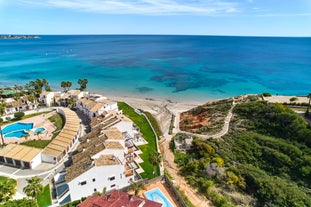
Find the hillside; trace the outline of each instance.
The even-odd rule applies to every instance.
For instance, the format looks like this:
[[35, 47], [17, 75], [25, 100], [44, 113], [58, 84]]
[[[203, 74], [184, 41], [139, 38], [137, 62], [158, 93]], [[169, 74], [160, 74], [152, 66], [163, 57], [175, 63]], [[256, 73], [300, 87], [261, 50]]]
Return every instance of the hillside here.
[[179, 124], [180, 130], [193, 133], [204, 134], [217, 133], [222, 129], [225, 119], [232, 105], [232, 99], [218, 100], [220, 101], [209, 102], [201, 106], [199, 106], [188, 111], [184, 112], [180, 114], [180, 122]]
[[179, 164], [181, 173], [191, 185], [195, 187], [199, 186], [198, 190], [212, 200], [216, 206], [286, 206], [290, 207], [295, 206], [311, 206], [311, 130], [309, 125], [298, 115], [283, 105], [256, 101], [237, 104], [234, 110], [234, 115], [231, 121], [229, 133], [220, 140], [213, 139], [205, 141], [194, 139], [193, 146], [193, 150], [189, 151], [185, 154], [175, 153], [175, 161]]

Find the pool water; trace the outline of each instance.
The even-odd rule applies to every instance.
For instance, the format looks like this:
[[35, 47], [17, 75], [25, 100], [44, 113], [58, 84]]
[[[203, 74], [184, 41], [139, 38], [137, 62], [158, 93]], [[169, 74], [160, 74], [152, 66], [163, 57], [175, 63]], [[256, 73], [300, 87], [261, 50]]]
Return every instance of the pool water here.
[[159, 188], [154, 188], [144, 193], [145, 197], [148, 199], [162, 204], [162, 207], [173, 207], [173, 206], [169, 200], [167, 198], [162, 192]]
[[15, 124], [8, 125], [2, 129], [2, 133], [5, 134], [9, 133], [10, 132], [24, 130], [29, 130], [33, 128], [33, 123], [26, 123], [16, 122], [18, 123], [13, 123]]
[[27, 132], [23, 131], [16, 131], [8, 133], [3, 136], [5, 138], [15, 137], [20, 138], [28, 134]]
[[28, 132], [27, 131], [33, 128], [33, 123], [24, 123], [18, 122], [10, 125], [8, 125], [2, 129], [2, 133], [4, 138], [20, 138], [28, 134]]
[[36, 128], [34, 131], [34, 135], [35, 134], [41, 133], [45, 131], [45, 128], [41, 127], [40, 128]]

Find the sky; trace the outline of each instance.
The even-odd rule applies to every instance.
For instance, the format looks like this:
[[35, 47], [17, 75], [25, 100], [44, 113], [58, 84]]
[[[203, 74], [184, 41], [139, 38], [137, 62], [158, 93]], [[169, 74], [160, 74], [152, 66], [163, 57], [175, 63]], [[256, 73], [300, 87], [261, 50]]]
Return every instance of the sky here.
[[121, 34], [166, 34], [189, 35], [227, 35], [250, 36], [311, 36], [311, 0], [0, 0], [0, 34]]

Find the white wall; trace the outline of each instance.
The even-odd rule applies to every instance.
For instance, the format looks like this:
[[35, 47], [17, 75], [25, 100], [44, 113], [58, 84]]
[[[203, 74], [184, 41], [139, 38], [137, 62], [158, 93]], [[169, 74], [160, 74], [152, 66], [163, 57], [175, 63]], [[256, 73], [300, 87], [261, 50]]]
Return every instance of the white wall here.
[[47, 106], [51, 106], [52, 102], [53, 104], [54, 93], [49, 93], [46, 97], [45, 101], [46, 101]]
[[42, 161], [45, 162], [50, 163], [54, 163], [52, 164], [56, 163], [56, 158], [52, 156], [42, 153], [41, 156]]
[[102, 150], [102, 151], [98, 153], [93, 156], [92, 155], [92, 159], [96, 159], [100, 157], [102, 155], [109, 155], [113, 154], [116, 158], [117, 157], [123, 164], [125, 160], [124, 155], [125, 152], [126, 154], [126, 150], [124, 149], [106, 149]]
[[31, 163], [31, 169], [34, 169], [35, 168], [42, 163], [41, 156], [41, 152], [35, 156], [30, 163]]
[[106, 111], [113, 110], [117, 112], [118, 110], [118, 108], [117, 103], [110, 103], [106, 105], [105, 108]]
[[[86, 172], [82, 174], [78, 177], [68, 183], [70, 193], [71, 197], [71, 200], [77, 200], [83, 197], [89, 196], [93, 194], [95, 188], [98, 192], [102, 192], [105, 186], [107, 191], [114, 189], [119, 189], [130, 185], [129, 180], [130, 177], [126, 178], [124, 174], [124, 169], [123, 165], [108, 165], [106, 166], [95, 166]], [[115, 176], [115, 179], [111, 181], [107, 178]], [[86, 181], [86, 185], [81, 185], [80, 182], [84, 182], [82, 181]], [[110, 186], [115, 185], [115, 188]], [[92, 179], [95, 178], [95, 181]]]
[[122, 121], [118, 123], [113, 126], [115, 127], [123, 133], [123, 132], [127, 132], [133, 139], [134, 137], [133, 122], [127, 121]]

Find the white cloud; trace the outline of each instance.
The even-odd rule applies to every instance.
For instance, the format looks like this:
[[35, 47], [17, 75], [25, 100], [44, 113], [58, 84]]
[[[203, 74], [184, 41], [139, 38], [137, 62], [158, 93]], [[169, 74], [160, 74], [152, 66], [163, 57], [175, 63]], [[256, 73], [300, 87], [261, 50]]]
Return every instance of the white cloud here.
[[33, 0], [20, 0], [18, 1], [24, 4], [30, 4], [40, 6], [63, 8], [82, 11], [91, 12], [103, 13], [120, 14], [132, 14], [155, 15], [171, 15], [186, 14], [209, 15], [222, 15], [226, 14], [235, 13], [239, 11], [238, 4], [234, 2], [227, 0], [39, 0], [41, 1]]

